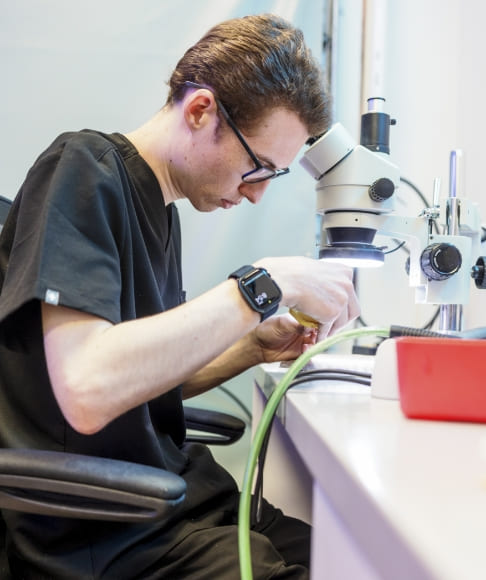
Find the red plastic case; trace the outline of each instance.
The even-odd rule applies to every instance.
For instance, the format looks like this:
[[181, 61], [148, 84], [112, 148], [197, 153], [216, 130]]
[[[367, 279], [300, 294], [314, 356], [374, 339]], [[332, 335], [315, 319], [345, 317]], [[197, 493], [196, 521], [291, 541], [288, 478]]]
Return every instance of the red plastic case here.
[[401, 409], [407, 417], [414, 418], [454, 421], [486, 422], [486, 340], [474, 340], [408, 337], [396, 338], [397, 366]]

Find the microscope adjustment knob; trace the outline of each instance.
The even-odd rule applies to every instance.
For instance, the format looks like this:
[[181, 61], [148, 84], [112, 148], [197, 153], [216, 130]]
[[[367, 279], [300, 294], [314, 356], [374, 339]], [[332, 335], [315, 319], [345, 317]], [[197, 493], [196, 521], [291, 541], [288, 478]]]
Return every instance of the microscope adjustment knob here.
[[479, 289], [486, 289], [486, 257], [479, 257], [476, 262], [471, 271], [471, 277], [474, 279], [476, 287]]
[[428, 279], [437, 281], [446, 280], [457, 272], [460, 268], [462, 264], [462, 256], [456, 246], [448, 243], [435, 243], [425, 248], [422, 253], [420, 260], [422, 270]]
[[368, 192], [371, 199], [376, 202], [382, 202], [388, 199], [393, 195], [395, 188], [394, 184], [392, 180], [388, 178], [380, 178], [370, 185]]

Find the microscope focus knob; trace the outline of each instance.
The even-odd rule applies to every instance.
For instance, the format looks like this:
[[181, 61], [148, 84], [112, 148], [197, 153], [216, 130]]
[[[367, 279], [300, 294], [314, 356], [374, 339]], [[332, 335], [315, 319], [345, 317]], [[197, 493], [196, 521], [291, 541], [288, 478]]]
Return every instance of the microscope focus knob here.
[[486, 289], [486, 257], [479, 257], [476, 262], [471, 271], [471, 277], [474, 279], [476, 287], [479, 289]]
[[439, 281], [447, 279], [456, 273], [460, 268], [462, 264], [462, 256], [456, 246], [448, 243], [435, 243], [425, 248], [422, 253], [420, 260], [422, 270], [428, 279]]
[[370, 185], [368, 192], [371, 199], [376, 202], [382, 202], [388, 199], [393, 195], [395, 188], [394, 184], [392, 180], [388, 178], [380, 178]]

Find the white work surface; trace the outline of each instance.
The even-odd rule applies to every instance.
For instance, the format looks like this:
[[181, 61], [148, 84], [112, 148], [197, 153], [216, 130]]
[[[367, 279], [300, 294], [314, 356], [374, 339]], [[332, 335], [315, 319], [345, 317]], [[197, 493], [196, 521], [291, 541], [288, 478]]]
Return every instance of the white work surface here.
[[[265, 495], [273, 500], [272, 485], [281, 499], [283, 482], [290, 481], [291, 496], [285, 499], [288, 507], [312, 497], [312, 521], [313, 527], [311, 576], [313, 580], [365, 580], [381, 578], [387, 580], [484, 580], [486, 576], [486, 425], [462, 423], [410, 420], [403, 416], [398, 402], [371, 397], [370, 387], [344, 382], [308, 382], [289, 390], [284, 401], [282, 425], [276, 424], [271, 437], [281, 439], [275, 446], [288, 451], [289, 458], [275, 462], [269, 457], [272, 473], [268, 475], [265, 466]], [[277, 365], [263, 365], [256, 370], [256, 408], [282, 376], [284, 371]], [[307, 468], [299, 466], [300, 458]]]

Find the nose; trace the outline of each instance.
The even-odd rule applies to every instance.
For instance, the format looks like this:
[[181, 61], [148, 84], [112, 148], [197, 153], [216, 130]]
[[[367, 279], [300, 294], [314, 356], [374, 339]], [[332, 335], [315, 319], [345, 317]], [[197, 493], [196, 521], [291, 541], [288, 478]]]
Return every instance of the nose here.
[[239, 190], [240, 194], [253, 204], [257, 204], [262, 198], [269, 184], [269, 180], [256, 183], [246, 183], [244, 182], [240, 185]]

